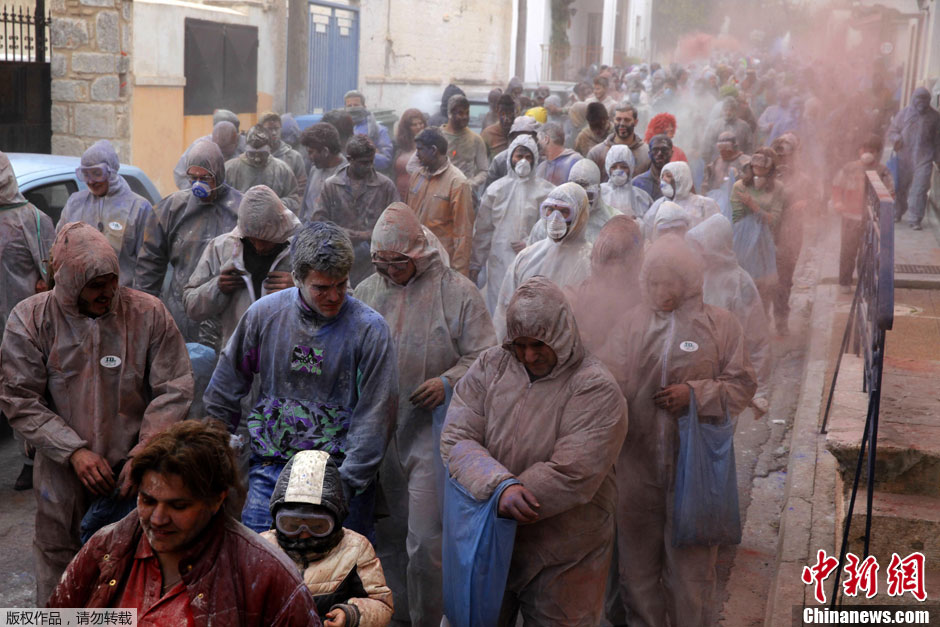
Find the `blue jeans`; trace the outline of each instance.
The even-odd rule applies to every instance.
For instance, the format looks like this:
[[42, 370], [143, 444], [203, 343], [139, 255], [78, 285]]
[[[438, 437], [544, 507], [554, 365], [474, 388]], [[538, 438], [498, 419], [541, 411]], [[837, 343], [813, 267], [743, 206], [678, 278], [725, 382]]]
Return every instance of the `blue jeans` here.
[[[279, 475], [286, 464], [262, 461], [252, 459], [248, 475], [248, 492], [242, 514], [242, 523], [258, 534], [273, 528], [273, 520], [270, 514], [270, 500]], [[349, 514], [342, 524], [346, 528], [357, 532], [369, 539], [374, 545], [375, 539], [374, 525], [375, 485], [373, 482], [362, 494], [353, 496], [348, 503]]]

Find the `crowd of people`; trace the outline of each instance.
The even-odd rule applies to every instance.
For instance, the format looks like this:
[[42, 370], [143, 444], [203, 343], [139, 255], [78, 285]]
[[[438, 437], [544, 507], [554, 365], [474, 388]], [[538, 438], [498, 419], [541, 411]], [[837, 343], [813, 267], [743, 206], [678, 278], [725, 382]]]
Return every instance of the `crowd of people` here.
[[[470, 101], [457, 84], [445, 88], [439, 111], [405, 110], [392, 132], [375, 120], [361, 91], [347, 92], [343, 106], [302, 131], [290, 114], [264, 113], [244, 132], [238, 114], [218, 109], [211, 134], [189, 145], [173, 173], [178, 188], [153, 207], [124, 183], [112, 144], [99, 140], [84, 153], [77, 173], [88, 187], [70, 196], [57, 226], [19, 193], [9, 160], [0, 152], [0, 409], [30, 455], [16, 488], [36, 487], [37, 507], [34, 549], [38, 606], [137, 608], [140, 625], [441, 625], [447, 611], [442, 554], [466, 521], [445, 515], [444, 488], [451, 483], [517, 526], [504, 588], [496, 601], [500, 625], [580, 625], [705, 626], [716, 622], [716, 541], [677, 542], [676, 484], [683, 419], [728, 426], [745, 410], [761, 420], [772, 400], [773, 337], [788, 335], [790, 294], [805, 227], [829, 206], [843, 217], [840, 286], [851, 287], [864, 211], [866, 170], [876, 170], [897, 199], [897, 217], [920, 229], [930, 168], [940, 159], [940, 117], [923, 89], [895, 116], [894, 88], [885, 72], [854, 79], [780, 58], [762, 60], [737, 54], [683, 65], [602, 66], [566, 94], [514, 80], [492, 92], [481, 134], [470, 129]], [[898, 157], [894, 176], [882, 164], [884, 140]], [[833, 82], [857, 96], [848, 116]]]

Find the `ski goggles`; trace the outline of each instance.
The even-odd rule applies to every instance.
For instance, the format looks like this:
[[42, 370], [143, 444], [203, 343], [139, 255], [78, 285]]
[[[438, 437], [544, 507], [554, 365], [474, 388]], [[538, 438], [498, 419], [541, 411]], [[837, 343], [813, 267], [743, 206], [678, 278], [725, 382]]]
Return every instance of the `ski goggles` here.
[[281, 508], [275, 518], [275, 525], [278, 531], [291, 538], [296, 537], [305, 531], [313, 537], [321, 538], [329, 536], [335, 528], [335, 521], [329, 513], [317, 513], [304, 510], [285, 508]]
[[99, 183], [109, 180], [111, 173], [110, 166], [105, 163], [88, 166], [81, 166], [76, 169], [76, 177], [86, 183]]

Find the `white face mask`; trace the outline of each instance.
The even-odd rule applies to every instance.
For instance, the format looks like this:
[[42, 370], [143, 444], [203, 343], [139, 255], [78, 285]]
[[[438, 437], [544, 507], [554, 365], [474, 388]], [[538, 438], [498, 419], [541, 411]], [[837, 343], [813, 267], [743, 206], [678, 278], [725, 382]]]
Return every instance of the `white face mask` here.
[[546, 223], [546, 230], [548, 237], [554, 241], [559, 241], [567, 234], [568, 226], [561, 214], [557, 210], [552, 212], [552, 214], [545, 219]]
[[531, 163], [526, 159], [521, 159], [515, 164], [514, 169], [516, 173], [519, 177], [524, 178], [528, 177], [532, 170]]
[[867, 166], [873, 164], [875, 161], [875, 157], [873, 153], [867, 152], [862, 154], [860, 159], [863, 164]]
[[609, 180], [612, 186], [620, 187], [623, 186], [629, 182], [629, 177], [626, 171], [620, 170], [615, 170], [610, 173]]
[[670, 200], [674, 198], [675, 194], [675, 190], [672, 184], [664, 181], [660, 183], [660, 189], [664, 197]]

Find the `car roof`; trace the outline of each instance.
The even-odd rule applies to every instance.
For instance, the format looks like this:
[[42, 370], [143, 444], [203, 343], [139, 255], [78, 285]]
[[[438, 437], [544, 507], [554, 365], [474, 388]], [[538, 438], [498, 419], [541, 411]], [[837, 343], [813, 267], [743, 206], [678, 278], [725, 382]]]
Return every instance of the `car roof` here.
[[30, 176], [47, 172], [60, 172], [70, 170], [74, 171], [80, 164], [80, 157], [72, 156], [11, 152], [6, 154], [10, 161], [17, 177]]

